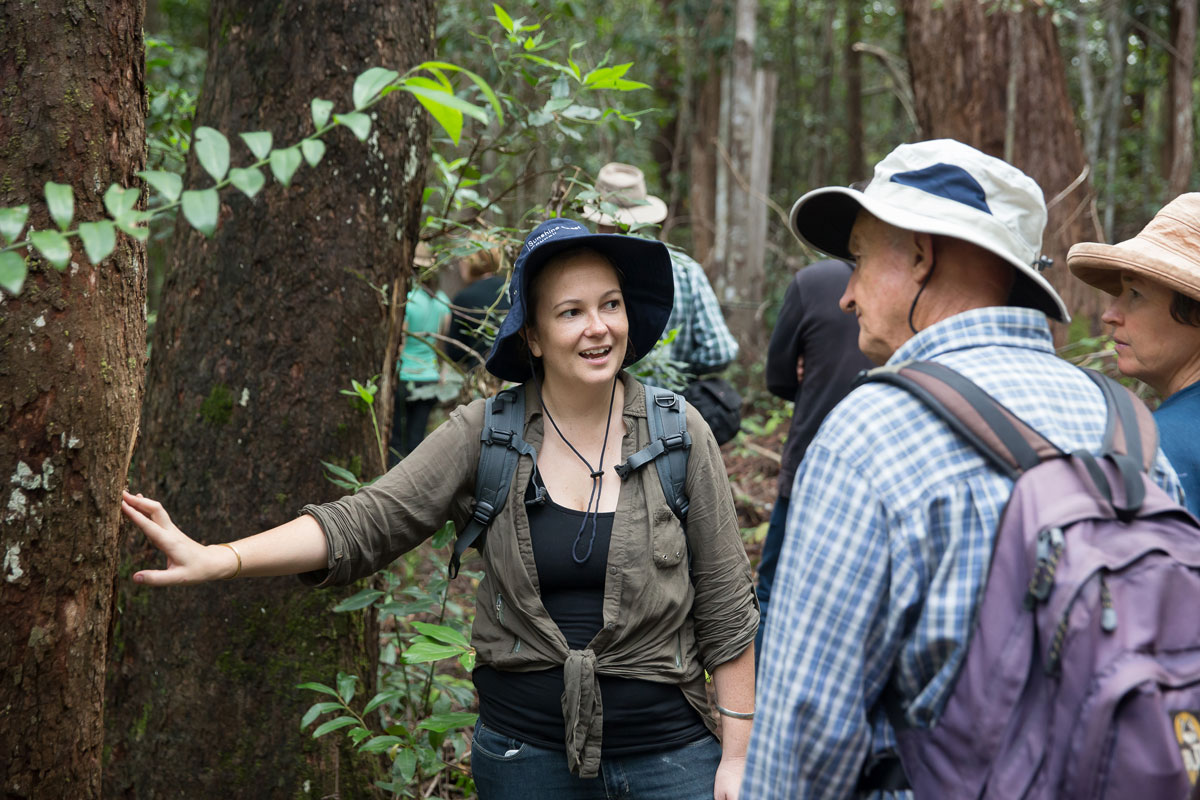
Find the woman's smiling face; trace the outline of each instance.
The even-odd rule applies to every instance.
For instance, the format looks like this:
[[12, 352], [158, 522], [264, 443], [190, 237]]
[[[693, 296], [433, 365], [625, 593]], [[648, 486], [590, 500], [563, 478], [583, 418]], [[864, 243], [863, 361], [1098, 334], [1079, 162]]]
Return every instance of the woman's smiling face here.
[[628, 343], [629, 326], [618, 273], [605, 257], [592, 250], [580, 250], [553, 259], [533, 279], [530, 294], [534, 302], [533, 324], [526, 329], [528, 346], [533, 355], [542, 359], [546, 382], [579, 387], [608, 385], [623, 363]]

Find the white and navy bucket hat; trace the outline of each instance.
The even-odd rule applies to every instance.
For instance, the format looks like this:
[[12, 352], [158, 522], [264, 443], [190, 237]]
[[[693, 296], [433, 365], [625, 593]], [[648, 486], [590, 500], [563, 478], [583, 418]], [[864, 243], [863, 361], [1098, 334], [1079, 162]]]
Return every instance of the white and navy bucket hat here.
[[800, 239], [819, 251], [853, 262], [847, 243], [859, 210], [864, 209], [881, 221], [902, 229], [961, 239], [996, 254], [1014, 266], [1018, 276], [1012, 302], [1038, 309], [1054, 320], [1067, 323], [1071, 319], [1063, 300], [1040, 272], [1043, 267], [1041, 248], [1047, 213], [1042, 191], [1035, 181], [1014, 166], [955, 140], [941, 139], [901, 145], [876, 165], [872, 181], [861, 191], [845, 187], [826, 187], [808, 192], [794, 203], [790, 216], [791, 226]]
[[501, 324], [485, 365], [489, 372], [505, 381], [524, 382], [532, 377], [531, 363], [519, 333], [527, 321], [529, 287], [533, 278], [551, 257], [568, 250], [584, 247], [592, 249], [607, 257], [618, 271], [629, 324], [629, 349], [639, 358], [646, 355], [660, 338], [671, 313], [674, 296], [674, 282], [669, 252], [661, 242], [634, 236], [615, 234], [595, 234], [579, 221], [563, 218], [555, 218], [539, 224], [527, 237], [515, 262], [509, 288], [511, 307]]

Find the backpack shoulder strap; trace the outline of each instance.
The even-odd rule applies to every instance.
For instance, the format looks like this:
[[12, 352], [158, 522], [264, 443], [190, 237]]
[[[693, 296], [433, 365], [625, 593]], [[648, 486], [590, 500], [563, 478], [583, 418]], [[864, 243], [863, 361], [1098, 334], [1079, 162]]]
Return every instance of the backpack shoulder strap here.
[[902, 388], [920, 400], [956, 432], [971, 444], [998, 469], [1013, 479], [1045, 459], [1064, 456], [1061, 450], [974, 383], [954, 370], [939, 363], [910, 361], [862, 372], [854, 385], [869, 382], [883, 382]]
[[685, 524], [689, 503], [685, 486], [691, 439], [686, 427], [686, 402], [682, 395], [667, 389], [645, 385], [646, 405], [650, 443], [615, 468], [623, 481], [631, 474], [651, 462], [655, 464], [666, 500], [676, 517]]
[[451, 579], [457, 576], [462, 555], [483, 536], [499, 511], [505, 504], [520, 455], [529, 455], [536, 460], [536, 452], [523, 440], [524, 412], [524, 387], [518, 386], [498, 393], [487, 399], [481, 436], [481, 447], [476, 478], [475, 501], [472, 517], [457, 537], [449, 563], [448, 574]]
[[1107, 422], [1100, 457], [1108, 459], [1117, 466], [1125, 491], [1119, 502], [1115, 499], [1107, 482], [1096, 478], [1097, 469], [1088, 464], [1094, 480], [1121, 520], [1128, 521], [1139, 513], [1147, 492], [1140, 473], [1152, 470], [1157, 455], [1158, 439], [1157, 428], [1149, 409], [1124, 386], [1097, 371], [1085, 370], [1086, 374], [1097, 384], [1104, 396], [1107, 410]]

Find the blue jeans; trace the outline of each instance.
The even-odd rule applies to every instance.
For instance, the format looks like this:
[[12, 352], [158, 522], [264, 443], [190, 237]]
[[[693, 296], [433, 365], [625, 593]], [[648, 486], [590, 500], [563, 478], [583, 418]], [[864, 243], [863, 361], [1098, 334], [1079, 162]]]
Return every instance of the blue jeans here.
[[608, 758], [602, 756], [599, 776], [591, 779], [578, 778], [569, 772], [564, 752], [536, 747], [504, 735], [477, 723], [472, 745], [471, 768], [480, 800], [712, 800], [715, 776], [721, 757], [721, 746], [713, 736], [674, 749], [646, 754]]
[[769, 522], [767, 534], [763, 546], [758, 569], [758, 584], [756, 592], [760, 605], [760, 619], [755, 641], [755, 659], [757, 668], [762, 648], [770, 597], [780, 554], [784, 539], [790, 499], [784, 496], [777, 497]]

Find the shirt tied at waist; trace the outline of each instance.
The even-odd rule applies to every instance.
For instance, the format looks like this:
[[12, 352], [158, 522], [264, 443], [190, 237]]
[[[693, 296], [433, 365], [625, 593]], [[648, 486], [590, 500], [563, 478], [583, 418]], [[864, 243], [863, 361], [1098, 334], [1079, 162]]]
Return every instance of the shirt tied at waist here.
[[571, 773], [583, 778], [592, 778], [598, 776], [601, 757], [602, 727], [602, 699], [596, 671], [596, 654], [590, 649], [570, 650], [564, 663], [564, 691], [561, 699], [565, 726], [565, 741], [568, 766]]

